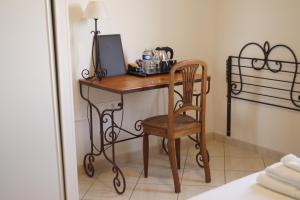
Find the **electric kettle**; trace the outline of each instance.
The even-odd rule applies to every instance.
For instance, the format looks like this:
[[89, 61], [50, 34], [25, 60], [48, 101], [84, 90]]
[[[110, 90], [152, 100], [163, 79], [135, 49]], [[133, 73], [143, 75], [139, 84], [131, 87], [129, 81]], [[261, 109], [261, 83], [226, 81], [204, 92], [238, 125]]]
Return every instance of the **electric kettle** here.
[[156, 60], [164, 61], [168, 60], [173, 59], [173, 55], [174, 53], [172, 48], [168, 47], [158, 47], [154, 50], [153, 54], [154, 54], [153, 58]]

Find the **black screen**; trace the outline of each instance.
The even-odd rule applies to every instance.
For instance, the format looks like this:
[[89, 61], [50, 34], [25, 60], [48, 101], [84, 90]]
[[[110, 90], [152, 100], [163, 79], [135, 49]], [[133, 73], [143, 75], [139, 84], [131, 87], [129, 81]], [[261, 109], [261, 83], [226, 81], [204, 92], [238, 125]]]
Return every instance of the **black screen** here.
[[99, 50], [99, 55], [96, 56], [102, 68], [106, 68], [107, 70], [107, 76], [109, 76], [120, 75], [125, 74], [125, 64], [124, 57], [121, 40], [120, 34], [116, 34], [112, 35], [99, 35], [97, 39], [97, 43]]

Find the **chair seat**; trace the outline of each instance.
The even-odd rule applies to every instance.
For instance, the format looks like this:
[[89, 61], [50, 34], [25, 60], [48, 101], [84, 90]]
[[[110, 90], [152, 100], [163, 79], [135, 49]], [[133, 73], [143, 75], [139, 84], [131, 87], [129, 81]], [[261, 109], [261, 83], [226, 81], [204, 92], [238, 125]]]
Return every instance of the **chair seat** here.
[[[197, 132], [200, 131], [200, 123], [196, 121], [193, 117], [186, 115], [178, 115], [174, 120], [174, 138], [176, 138], [189, 134], [189, 135]], [[168, 127], [168, 115], [158, 115], [160, 116], [156, 116], [145, 119], [142, 123], [144, 130], [144, 132], [148, 134], [155, 135], [163, 137], [167, 137]]]

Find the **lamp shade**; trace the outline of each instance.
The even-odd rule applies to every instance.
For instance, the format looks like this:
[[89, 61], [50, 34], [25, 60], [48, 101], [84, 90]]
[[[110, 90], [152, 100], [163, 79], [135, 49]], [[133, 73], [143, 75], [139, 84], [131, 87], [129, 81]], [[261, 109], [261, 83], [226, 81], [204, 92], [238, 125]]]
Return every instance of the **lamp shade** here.
[[87, 6], [84, 13], [84, 17], [88, 19], [101, 19], [106, 17], [106, 11], [105, 6], [103, 1], [90, 1]]

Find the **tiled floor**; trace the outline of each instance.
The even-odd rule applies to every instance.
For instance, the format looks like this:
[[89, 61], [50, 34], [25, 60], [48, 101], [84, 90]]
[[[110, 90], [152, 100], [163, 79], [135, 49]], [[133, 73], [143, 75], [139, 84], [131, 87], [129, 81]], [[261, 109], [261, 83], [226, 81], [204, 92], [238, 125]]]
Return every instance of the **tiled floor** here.
[[165, 200], [183, 200], [234, 180], [265, 168], [266, 166], [279, 161], [269, 156], [263, 156], [253, 148], [249, 148], [242, 146], [226, 144], [215, 140], [211, 140], [207, 142], [207, 146], [210, 153], [210, 164], [212, 180], [211, 183], [205, 183], [203, 169], [199, 168], [195, 160], [195, 156], [197, 152], [193, 145], [182, 145], [181, 154], [181, 162], [182, 168], [179, 172], [181, 179], [181, 194], [174, 193], [174, 189], [172, 176], [167, 155], [159, 154], [150, 156], [149, 165], [149, 177], [144, 179], [143, 172], [142, 158], [131, 160], [125, 163], [121, 163], [121, 167], [126, 179], [126, 192], [121, 195], [116, 194], [112, 185], [113, 174], [110, 167], [104, 167], [96, 171], [94, 178], [90, 178], [82, 173], [79, 176], [79, 182], [80, 198], [83, 200], [100, 200], [104, 199], [137, 200], [141, 199], [146, 200], [158, 199]]

